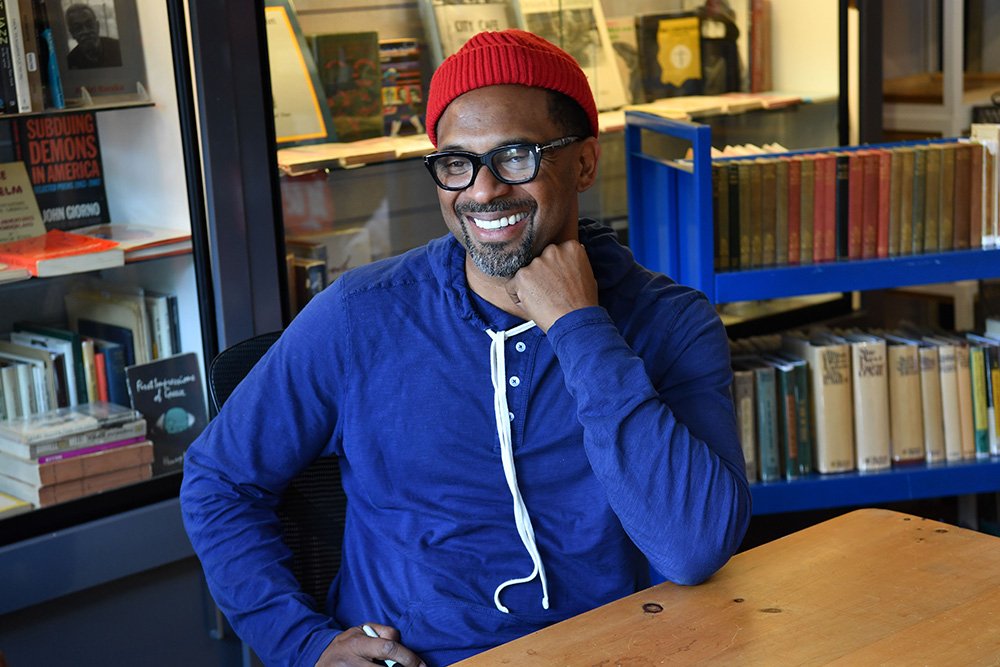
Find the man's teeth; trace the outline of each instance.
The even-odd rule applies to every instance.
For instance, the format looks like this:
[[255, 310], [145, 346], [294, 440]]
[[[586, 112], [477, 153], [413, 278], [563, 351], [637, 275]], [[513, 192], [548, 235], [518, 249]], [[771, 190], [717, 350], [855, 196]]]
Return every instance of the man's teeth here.
[[523, 212], [493, 220], [485, 220], [472, 218], [477, 227], [487, 230], [494, 230], [501, 229], [507, 226], [515, 224], [527, 217], [527, 213]]

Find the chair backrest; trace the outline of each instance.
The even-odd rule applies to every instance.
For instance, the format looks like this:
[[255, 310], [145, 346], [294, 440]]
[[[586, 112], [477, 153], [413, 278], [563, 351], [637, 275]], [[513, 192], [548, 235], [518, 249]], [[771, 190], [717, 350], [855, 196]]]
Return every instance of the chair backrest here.
[[[317, 604], [317, 609], [322, 609], [325, 604], [330, 585], [339, 568], [347, 501], [341, 485], [339, 465], [336, 457], [327, 457], [316, 461], [292, 481], [283, 495], [278, 511], [283, 531], [283, 537], [293, 554], [293, 572], [305, 592], [313, 597]], [[209, 389], [214, 406], [219, 410], [239, 383], [280, 336], [280, 331], [259, 335], [236, 344], [219, 353], [213, 360], [209, 369]]]

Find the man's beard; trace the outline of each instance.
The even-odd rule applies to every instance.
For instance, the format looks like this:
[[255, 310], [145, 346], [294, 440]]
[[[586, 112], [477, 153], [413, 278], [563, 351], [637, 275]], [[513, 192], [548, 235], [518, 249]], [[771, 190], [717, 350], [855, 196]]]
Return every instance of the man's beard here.
[[535, 230], [533, 217], [534, 211], [529, 215], [530, 219], [518, 245], [511, 249], [507, 243], [475, 243], [468, 230], [468, 223], [465, 218], [464, 214], [489, 213], [523, 207], [527, 203], [533, 206], [533, 202], [507, 202], [495, 202], [485, 206], [466, 204], [455, 208], [461, 222], [464, 245], [469, 256], [477, 268], [485, 275], [501, 278], [511, 278], [522, 268], [528, 265], [534, 258], [534, 244]]

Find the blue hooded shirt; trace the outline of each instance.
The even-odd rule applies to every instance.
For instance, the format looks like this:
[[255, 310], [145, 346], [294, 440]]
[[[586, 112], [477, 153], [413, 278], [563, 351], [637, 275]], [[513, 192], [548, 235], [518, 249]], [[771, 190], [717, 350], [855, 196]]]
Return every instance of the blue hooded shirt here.
[[[515, 328], [523, 322], [474, 295], [466, 285], [464, 248], [448, 235], [411, 252], [349, 271], [307, 305], [187, 452], [181, 497], [184, 521], [215, 599], [238, 633], [270, 665], [312, 665], [340, 630], [372, 621], [399, 628], [402, 642], [432, 666], [448, 664], [647, 587], [650, 564], [669, 581], [695, 585], [712, 575], [739, 547], [750, 518], [750, 499], [730, 394], [731, 373], [727, 336], [713, 308], [701, 294], [639, 266], [608, 227], [581, 220], [580, 234], [598, 281], [600, 305], [567, 313], [544, 334], [535, 326], [503, 342], [505, 395], [516, 480], [546, 579], [549, 608], [543, 608], [541, 579], [497, 587], [533, 573], [533, 562], [515, 526], [513, 495], [503, 468], [491, 370], [490, 334]], [[288, 481], [319, 456], [339, 455], [348, 502], [342, 565], [323, 610], [313, 610], [292, 577], [274, 510]]]

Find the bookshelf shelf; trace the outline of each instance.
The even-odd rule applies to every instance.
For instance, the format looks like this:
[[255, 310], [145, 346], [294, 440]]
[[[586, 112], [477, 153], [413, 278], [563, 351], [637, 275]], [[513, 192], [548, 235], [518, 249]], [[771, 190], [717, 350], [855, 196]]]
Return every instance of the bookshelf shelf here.
[[989, 249], [903, 256], [884, 259], [859, 260], [757, 270], [717, 273], [707, 291], [714, 302], [729, 302], [759, 299], [763, 293], [769, 298], [804, 295], [820, 292], [839, 292], [900, 287], [922, 284], [994, 277], [1000, 270], [1000, 249]]
[[897, 467], [887, 471], [863, 473], [855, 472], [825, 475], [815, 474], [796, 480], [752, 484], [753, 514], [759, 515], [911, 500], [1000, 491], [1000, 456], [982, 461], [965, 460], [946, 464], [919, 464]]
[[[708, 125], [673, 121], [644, 113], [626, 112], [625, 142], [631, 246], [639, 262], [703, 292], [714, 303], [759, 300], [821, 293], [858, 291], [986, 278], [1000, 276], [1000, 248], [975, 249], [866, 260], [843, 261], [728, 272], [715, 272], [711, 183], [711, 137]], [[754, 514], [767, 514], [1000, 491], [1000, 456], [983, 461], [964, 461], [941, 465], [911, 465], [877, 473], [813, 474], [803, 479], [752, 484]], [[643, 134], [662, 135], [691, 144], [692, 159], [681, 161], [643, 151]], [[654, 148], [663, 142], [649, 141]]]

